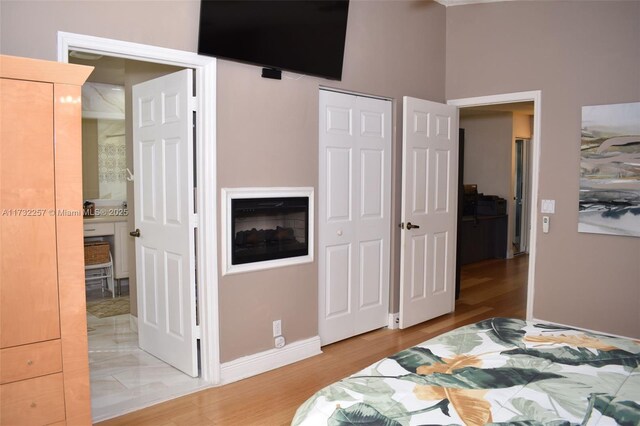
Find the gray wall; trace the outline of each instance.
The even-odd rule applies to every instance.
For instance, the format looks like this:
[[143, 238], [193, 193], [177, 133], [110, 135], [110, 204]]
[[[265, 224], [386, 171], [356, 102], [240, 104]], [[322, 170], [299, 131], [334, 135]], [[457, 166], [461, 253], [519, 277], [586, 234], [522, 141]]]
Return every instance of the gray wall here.
[[451, 99], [532, 90], [542, 90], [540, 181], [539, 199], [556, 199], [556, 212], [551, 218], [551, 232], [543, 235], [538, 222], [537, 263], [535, 271], [534, 317], [626, 336], [640, 337], [640, 238], [577, 233], [577, 210], [578, 206], [581, 106], [640, 101], [640, 1], [575, 2], [554, 1], [550, 2], [514, 2], [453, 7], [447, 8], [447, 64], [446, 97]]
[[197, 44], [197, 33], [200, 2], [191, 0], [174, 0], [170, 1], [140, 0], [121, 1], [95, 0], [56, 1], [46, 0], [1, 0], [0, 5], [0, 50], [3, 54], [53, 60], [57, 60], [57, 31], [63, 31], [191, 51], [195, 51]]
[[469, 160], [464, 162], [464, 184], [478, 184], [478, 191], [487, 195], [496, 195], [509, 200], [511, 195], [511, 184], [512, 174], [511, 170], [512, 152], [513, 113], [509, 112], [483, 112], [460, 119], [460, 127], [465, 129], [465, 158]]
[[[289, 74], [280, 82], [260, 78], [260, 68], [226, 61], [218, 61], [218, 188], [248, 186], [317, 186], [318, 106], [318, 90], [321, 85], [394, 98], [394, 159], [392, 223], [399, 222], [400, 163], [401, 127], [397, 123], [401, 113], [401, 96], [406, 95], [443, 102], [445, 87], [445, 7], [427, 0], [410, 1], [352, 1], [350, 6], [343, 79], [339, 82]], [[0, 4], [0, 51], [5, 54], [56, 60], [56, 32], [60, 30], [190, 51], [196, 51], [199, 1], [82, 1], [66, 2], [2, 0]], [[273, 348], [271, 322], [281, 318], [284, 336], [291, 342], [317, 335], [317, 267], [315, 263], [266, 271], [220, 277], [221, 358], [223, 362]], [[397, 312], [399, 287], [399, 230], [393, 227], [391, 309]]]
[[[577, 234], [578, 165], [581, 105], [638, 101], [640, 97], [640, 48], [640, 2], [514, 2], [445, 8], [428, 0], [396, 1], [351, 1], [343, 79], [342, 83], [308, 77], [277, 82], [259, 78], [259, 68], [221, 60], [218, 66], [218, 178], [220, 187], [264, 185], [317, 186], [317, 91], [320, 84], [394, 98], [393, 223], [399, 223], [401, 100], [402, 94], [441, 102], [447, 99], [542, 89], [542, 161], [540, 197], [557, 199], [557, 212], [552, 219], [552, 233], [538, 235], [538, 257], [534, 314], [541, 318], [640, 338], [640, 239]], [[198, 3], [194, 1], [108, 1], [42, 2], [1, 0], [0, 5], [0, 51], [5, 54], [56, 60], [56, 31], [61, 30], [191, 51], [196, 51]], [[221, 359], [225, 361], [272, 348], [271, 320], [281, 319], [285, 337], [291, 342], [317, 335], [317, 263], [220, 278]], [[399, 231], [393, 226], [391, 311], [398, 311]]]
[[[263, 186], [313, 186], [317, 189], [318, 161], [318, 89], [320, 85], [394, 98], [395, 118], [393, 172], [394, 201], [392, 223], [399, 223], [400, 208], [401, 126], [397, 124], [401, 118], [401, 96], [408, 95], [444, 102], [444, 66], [445, 44], [445, 8], [436, 3], [421, 1], [392, 1], [370, 2], [356, 1], [350, 3], [349, 20], [342, 82], [338, 82], [309, 77], [271, 81], [259, 78], [259, 68], [225, 61], [218, 62], [218, 175], [220, 187]], [[221, 349], [223, 362], [273, 347], [271, 321], [281, 318], [284, 336], [290, 342], [317, 335], [317, 263], [221, 277], [220, 284]], [[399, 230], [394, 225], [392, 237], [392, 284], [391, 305], [394, 312], [398, 311], [399, 279]]]

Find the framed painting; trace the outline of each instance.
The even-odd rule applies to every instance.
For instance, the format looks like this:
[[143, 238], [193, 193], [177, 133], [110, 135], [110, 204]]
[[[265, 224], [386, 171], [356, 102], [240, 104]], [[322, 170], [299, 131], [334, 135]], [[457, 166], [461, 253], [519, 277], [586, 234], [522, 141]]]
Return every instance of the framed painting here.
[[632, 103], [590, 106], [582, 106], [582, 113], [580, 179], [579, 211], [578, 230], [580, 232], [640, 237], [640, 102]]

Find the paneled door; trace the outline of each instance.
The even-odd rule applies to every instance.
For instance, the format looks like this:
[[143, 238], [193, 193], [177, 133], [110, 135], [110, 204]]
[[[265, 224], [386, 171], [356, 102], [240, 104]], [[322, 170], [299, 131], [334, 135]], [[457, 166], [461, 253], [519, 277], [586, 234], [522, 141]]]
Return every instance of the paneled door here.
[[391, 101], [324, 90], [320, 90], [319, 145], [319, 214], [318, 227], [319, 255], [319, 334], [323, 345], [388, 325], [388, 311], [390, 255], [391, 149]]
[[403, 101], [403, 143], [401, 261], [400, 316], [400, 328], [405, 328], [453, 311], [455, 303], [455, 278], [458, 162], [458, 112], [456, 107], [404, 96]]
[[192, 87], [192, 70], [187, 69], [133, 86], [134, 185], [136, 238], [138, 329], [139, 347], [193, 377], [198, 376], [195, 274], [195, 248], [194, 241], [196, 217], [194, 213], [193, 124], [194, 101]]

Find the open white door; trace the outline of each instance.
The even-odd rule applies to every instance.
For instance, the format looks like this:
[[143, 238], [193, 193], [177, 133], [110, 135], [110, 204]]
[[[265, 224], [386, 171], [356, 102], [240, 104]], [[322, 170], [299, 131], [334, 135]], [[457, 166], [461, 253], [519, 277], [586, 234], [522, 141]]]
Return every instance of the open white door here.
[[321, 90], [319, 97], [319, 203], [318, 242], [319, 294], [319, 334], [323, 345], [386, 326], [388, 322], [389, 272], [390, 265], [391, 143], [391, 101]]
[[453, 311], [455, 303], [455, 278], [458, 162], [458, 112], [456, 107], [404, 96], [403, 101], [403, 149], [401, 251], [400, 328], [405, 328]]
[[187, 69], [133, 86], [133, 140], [135, 212], [135, 225], [139, 235], [136, 239], [138, 328], [139, 347], [193, 377], [198, 376], [194, 238], [195, 232], [193, 161], [193, 114], [195, 102], [192, 93], [192, 69]]

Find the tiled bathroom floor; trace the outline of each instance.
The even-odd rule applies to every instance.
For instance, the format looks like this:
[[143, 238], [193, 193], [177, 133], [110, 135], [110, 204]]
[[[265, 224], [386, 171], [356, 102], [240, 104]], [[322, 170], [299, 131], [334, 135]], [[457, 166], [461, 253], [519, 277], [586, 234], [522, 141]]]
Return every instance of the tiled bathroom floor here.
[[203, 380], [190, 377], [138, 348], [137, 333], [131, 330], [129, 314], [100, 319], [87, 313], [92, 414], [94, 422], [100, 421], [196, 391], [208, 386]]

